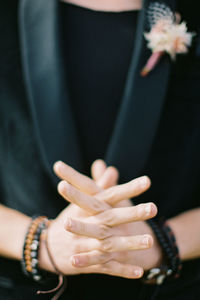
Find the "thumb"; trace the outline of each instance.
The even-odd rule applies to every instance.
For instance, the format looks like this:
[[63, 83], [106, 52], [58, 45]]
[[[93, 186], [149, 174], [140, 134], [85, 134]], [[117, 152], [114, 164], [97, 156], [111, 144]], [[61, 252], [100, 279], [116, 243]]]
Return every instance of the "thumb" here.
[[91, 167], [91, 173], [93, 180], [97, 181], [101, 178], [105, 171], [107, 167], [105, 162], [103, 160], [99, 159], [98, 159], [94, 161]]
[[91, 169], [92, 177], [96, 182], [96, 183], [100, 188], [105, 189], [106, 189], [117, 184], [117, 183], [119, 176], [118, 170], [114, 167], [113, 166], [107, 167], [106, 166], [105, 162], [102, 160], [96, 160], [92, 165]]

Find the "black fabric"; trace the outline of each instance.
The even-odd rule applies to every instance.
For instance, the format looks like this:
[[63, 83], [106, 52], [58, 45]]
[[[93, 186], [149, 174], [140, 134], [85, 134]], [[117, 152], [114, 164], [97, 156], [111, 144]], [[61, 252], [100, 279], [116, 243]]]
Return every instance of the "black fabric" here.
[[[152, 186], [149, 191], [138, 198], [138, 202], [143, 201], [148, 201], [148, 199], [154, 199], [159, 208], [160, 214], [169, 217], [175, 216], [179, 213], [200, 206], [200, 198], [199, 194], [200, 190], [199, 180], [200, 176], [200, 158], [198, 154], [200, 150], [199, 138], [200, 134], [199, 128], [200, 104], [200, 87], [199, 83], [200, 73], [200, 59], [195, 55], [196, 45], [194, 42], [194, 46], [190, 51], [189, 56], [181, 56], [177, 57], [176, 63], [173, 64], [166, 101], [156, 138], [147, 163], [144, 170], [145, 174], [149, 175], [152, 181]], [[198, 32], [198, 27], [194, 27], [192, 23], [194, 29]], [[137, 203], [137, 199], [133, 200]]]
[[[0, 35], [1, 39], [0, 50], [0, 167], [1, 203], [23, 212], [29, 215], [41, 213], [53, 217], [66, 206], [66, 202], [57, 195], [56, 187], [52, 182], [43, 165], [35, 136], [34, 125], [32, 120], [25, 90], [24, 77], [21, 64], [21, 51], [18, 39], [18, 28], [17, 17], [18, 1], [5, 0], [0, 2]], [[200, 113], [200, 60], [196, 53], [197, 45], [195, 43], [188, 56], [179, 57], [172, 67], [169, 84], [159, 128], [148, 160], [143, 171], [152, 178], [152, 188], [136, 201], [154, 201], [158, 206], [160, 212], [167, 217], [173, 216], [185, 210], [200, 206], [200, 188], [199, 184], [200, 166], [199, 156], [200, 150], [200, 129], [199, 125]], [[155, 287], [144, 286], [140, 281], [123, 279], [97, 275], [69, 276], [67, 290], [64, 299], [80, 300], [101, 299], [118, 299], [129, 297], [140, 300], [149, 300], [155, 291]], [[0, 258], [0, 299], [50, 299], [50, 295], [41, 297], [34, 295], [38, 287], [29, 281], [25, 281], [19, 263]], [[199, 298], [200, 292], [200, 259], [184, 263], [182, 277], [175, 282], [167, 283], [159, 289], [157, 300], [184, 300], [188, 299], [195, 300]], [[191, 17], [188, 27], [198, 32], [198, 24]], [[123, 181], [131, 174], [131, 166], [124, 176]], [[188, 10], [183, 10], [183, 16], [187, 20]], [[134, 139], [126, 142], [134, 144]], [[160, 83], [155, 82], [155, 87]], [[149, 101], [155, 100], [149, 97]], [[124, 156], [122, 160], [128, 160]]]
[[[90, 300], [95, 299], [100, 300], [119, 299], [119, 300], [132, 295], [134, 299], [143, 300], [150, 300], [156, 291], [157, 293], [156, 300], [172, 300], [187, 300], [189, 299], [194, 300], [198, 299], [200, 292], [200, 284], [199, 286], [200, 276], [199, 270], [200, 268], [200, 264], [199, 260], [195, 260], [192, 262], [185, 262], [183, 265], [183, 271], [180, 279], [168, 283], [164, 283], [158, 290], [156, 286], [143, 285], [140, 280], [129, 280], [116, 277], [104, 276], [95, 274], [89, 275], [67, 276], [67, 288], [60, 300]], [[49, 290], [57, 285], [57, 279], [55, 276], [51, 277], [48, 281], [42, 284], [38, 284], [26, 279], [23, 275], [19, 273], [20, 265], [21, 264], [7, 260], [0, 262], [0, 299], [13, 300], [15, 299], [24, 300], [28, 299], [33, 300], [51, 299], [53, 295], [43, 295], [39, 296], [35, 293], [39, 290]]]
[[81, 144], [81, 148], [84, 161], [85, 171], [88, 172], [92, 162], [97, 158], [103, 158], [106, 152], [120, 105], [133, 50], [138, 11], [117, 13], [101, 12], [96, 12], [88, 9], [65, 3], [61, 3], [60, 7], [63, 36], [66, 70], [68, 77], [67, 83], [69, 87], [70, 98]]
[[[66, 203], [57, 193], [51, 181], [44, 168], [36, 139], [35, 132], [25, 89], [21, 64], [21, 53], [19, 45], [18, 26], [18, 1], [2, 1], [0, 8], [0, 35], [2, 39], [0, 46], [0, 146], [1, 144], [0, 157], [1, 193], [0, 202], [8, 206], [23, 212], [28, 215], [39, 214], [45, 214], [51, 217], [55, 217], [60, 210], [65, 207]], [[37, 178], [33, 186], [33, 178]]]

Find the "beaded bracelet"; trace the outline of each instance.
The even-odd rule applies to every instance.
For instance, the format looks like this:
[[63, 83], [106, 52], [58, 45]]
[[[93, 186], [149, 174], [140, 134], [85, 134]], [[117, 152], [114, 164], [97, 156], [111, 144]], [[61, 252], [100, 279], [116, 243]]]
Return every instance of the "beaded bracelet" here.
[[46, 229], [47, 225], [47, 218], [44, 216], [40, 216], [38, 217], [33, 217], [25, 238], [21, 263], [23, 272], [26, 276], [32, 279], [37, 282], [42, 280], [42, 276], [38, 268], [38, 258], [40, 241], [40, 237], [43, 230]]
[[55, 273], [57, 273], [59, 281], [56, 287], [50, 290], [46, 291], [37, 291], [37, 294], [47, 294], [57, 292], [52, 299], [57, 300], [62, 295], [65, 290], [67, 281], [64, 275], [58, 268], [55, 263], [48, 244], [48, 228], [51, 222], [44, 216], [37, 217], [33, 217], [25, 238], [21, 263], [24, 274], [35, 281], [39, 282], [43, 280], [42, 276], [38, 268], [38, 258], [40, 243], [44, 242], [48, 255], [50, 261], [54, 269]]
[[180, 275], [182, 267], [182, 264], [180, 259], [179, 250], [177, 245], [175, 236], [174, 235], [172, 230], [167, 222], [168, 221], [161, 221], [162, 223], [162, 227], [163, 233], [165, 236], [170, 245], [173, 252], [173, 256], [170, 252], [168, 253], [169, 261], [170, 266], [173, 272], [172, 273], [172, 277], [174, 278], [178, 278]]
[[182, 267], [181, 262], [179, 255], [179, 251], [177, 246], [175, 237], [170, 227], [167, 223], [167, 222], [162, 219], [156, 219], [158, 220], [153, 219], [155, 220], [149, 220], [147, 221], [149, 225], [150, 225], [156, 236], [159, 243], [162, 248], [164, 256], [164, 263], [158, 268], [154, 268], [145, 273], [143, 280], [145, 283], [156, 284], [162, 284], [165, 279], [168, 278], [177, 278], [180, 276], [180, 272]]

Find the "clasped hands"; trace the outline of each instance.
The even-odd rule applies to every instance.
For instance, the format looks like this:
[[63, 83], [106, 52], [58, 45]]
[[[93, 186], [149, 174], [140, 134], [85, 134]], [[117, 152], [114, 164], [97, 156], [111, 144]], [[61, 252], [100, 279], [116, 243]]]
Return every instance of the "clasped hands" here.
[[[148, 177], [144, 176], [133, 180], [125, 184], [117, 185], [118, 173], [114, 167], [107, 167], [103, 161], [97, 159], [92, 166], [92, 175], [93, 179], [81, 174], [69, 166], [61, 162], [57, 162], [54, 166], [54, 171], [62, 180], [58, 186], [58, 191], [62, 197], [71, 203], [56, 219], [52, 221], [48, 233], [49, 245], [56, 264], [60, 271], [67, 275], [90, 273], [99, 273], [128, 278], [141, 278], [144, 270], [152, 267], [159, 263], [161, 256], [161, 251], [157, 243], [153, 243], [153, 233], [151, 229], [145, 221], [146, 220], [155, 216], [157, 212], [156, 204], [150, 203], [133, 206], [129, 199], [138, 196], [150, 187], [150, 181]], [[44, 251], [41, 252], [41, 266], [47, 270], [53, 271], [52, 267]]]

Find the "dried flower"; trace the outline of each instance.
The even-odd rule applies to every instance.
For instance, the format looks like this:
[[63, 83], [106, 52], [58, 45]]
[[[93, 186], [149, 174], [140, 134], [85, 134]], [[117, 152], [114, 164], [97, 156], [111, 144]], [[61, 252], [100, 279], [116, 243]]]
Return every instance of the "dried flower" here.
[[195, 34], [187, 31], [187, 27], [185, 21], [179, 24], [180, 20], [180, 16], [177, 14], [173, 14], [169, 7], [166, 6], [157, 2], [151, 4], [149, 8], [149, 12], [148, 16], [151, 29], [150, 32], [143, 34], [148, 42], [147, 47], [151, 49], [153, 53], [147, 62], [141, 73], [142, 76], [146, 76], [155, 66], [158, 62], [161, 57], [166, 51], [174, 61], [177, 54], [184, 53], [188, 53], [188, 47], [191, 46], [192, 39]]

